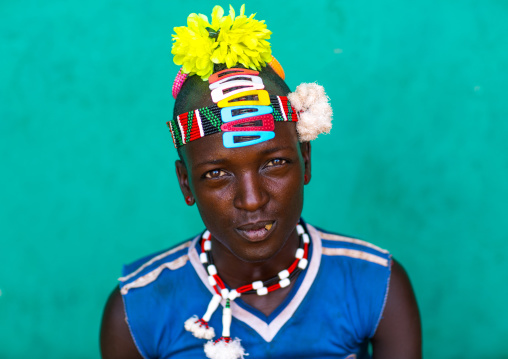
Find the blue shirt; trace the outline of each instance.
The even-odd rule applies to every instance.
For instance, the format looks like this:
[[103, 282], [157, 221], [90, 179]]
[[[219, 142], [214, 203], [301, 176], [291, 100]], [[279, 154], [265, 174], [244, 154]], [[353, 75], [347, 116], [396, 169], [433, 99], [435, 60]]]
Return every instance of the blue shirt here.
[[[368, 341], [374, 334], [381, 318], [388, 290], [391, 265], [391, 257], [388, 252], [367, 242], [319, 230], [307, 224], [306, 227], [311, 237], [308, 266], [299, 276], [286, 299], [269, 317], [237, 298], [231, 305], [233, 316], [231, 327], [231, 336], [240, 338], [249, 359], [264, 358], [339, 358], [356, 359], [370, 358], [368, 351]], [[167, 250], [144, 258], [124, 267], [124, 277], [120, 278], [120, 285], [125, 307], [127, 321], [134, 341], [143, 358], [206, 358], [203, 349], [206, 340], [196, 338], [184, 329], [184, 322], [193, 315], [200, 317], [204, 314], [214, 291], [208, 282], [206, 271], [199, 259], [199, 236]], [[209, 322], [219, 337], [222, 329], [222, 307], [219, 307]]]

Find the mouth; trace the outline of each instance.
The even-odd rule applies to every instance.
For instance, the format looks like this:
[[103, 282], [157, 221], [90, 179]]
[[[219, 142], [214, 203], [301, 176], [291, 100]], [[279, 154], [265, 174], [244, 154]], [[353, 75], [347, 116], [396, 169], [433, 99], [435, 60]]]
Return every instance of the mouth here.
[[236, 229], [238, 233], [239, 233], [250, 242], [258, 242], [263, 240], [268, 237], [268, 236], [273, 230], [276, 221], [261, 221], [259, 222], [246, 224], [241, 226]]

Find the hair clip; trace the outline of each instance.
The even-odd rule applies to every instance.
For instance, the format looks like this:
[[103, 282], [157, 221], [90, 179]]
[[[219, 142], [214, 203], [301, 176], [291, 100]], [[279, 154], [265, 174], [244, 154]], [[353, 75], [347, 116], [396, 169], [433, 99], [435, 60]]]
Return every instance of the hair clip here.
[[273, 116], [270, 114], [261, 115], [252, 117], [243, 118], [233, 121], [221, 124], [221, 130], [225, 132], [251, 131], [272, 131], [275, 129]]
[[221, 109], [221, 118], [223, 122], [229, 122], [237, 120], [254, 116], [258, 116], [273, 113], [273, 106], [258, 106], [252, 105], [254, 106], [238, 106], [226, 107]]
[[222, 100], [226, 99], [237, 94], [245, 93], [245, 91], [256, 90], [260, 90], [264, 89], [264, 83], [255, 83], [251, 81], [237, 80], [224, 83], [219, 87], [211, 91], [211, 97], [213, 102], [217, 103]]
[[239, 68], [231, 68], [223, 70], [213, 74], [209, 77], [209, 83], [211, 84], [225, 78], [233, 76], [242, 75], [259, 75], [259, 72], [254, 70]]
[[243, 105], [245, 106], [256, 105], [263, 106], [267, 106], [271, 104], [269, 94], [266, 90], [251, 90], [247, 91], [244, 91], [226, 98], [218, 102], [217, 105], [220, 108]]
[[263, 83], [262, 79], [258, 76], [252, 75], [236, 75], [234, 76], [228, 77], [220, 80], [209, 85], [209, 90], [213, 90], [217, 88], [230, 82], [237, 81], [249, 81], [253, 83], [259, 84], [263, 84]]
[[229, 148], [234, 148], [248, 146], [260, 143], [274, 138], [276, 134], [272, 131], [240, 131], [236, 132], [223, 132], [223, 143], [224, 147]]

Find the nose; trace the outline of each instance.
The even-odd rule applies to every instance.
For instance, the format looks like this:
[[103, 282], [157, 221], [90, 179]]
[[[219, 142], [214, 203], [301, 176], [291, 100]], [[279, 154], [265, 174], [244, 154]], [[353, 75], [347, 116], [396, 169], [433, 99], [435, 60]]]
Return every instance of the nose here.
[[249, 173], [251, 172], [243, 174], [237, 178], [236, 195], [235, 193], [234, 206], [237, 208], [252, 212], [262, 208], [269, 200], [269, 195], [265, 188], [264, 188], [262, 179], [258, 173]]

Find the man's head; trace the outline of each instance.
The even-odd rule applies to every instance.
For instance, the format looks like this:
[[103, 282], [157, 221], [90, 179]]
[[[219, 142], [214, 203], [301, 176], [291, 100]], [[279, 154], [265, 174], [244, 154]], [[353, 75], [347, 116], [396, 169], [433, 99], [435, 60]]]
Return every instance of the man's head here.
[[[300, 217], [303, 205], [303, 186], [310, 181], [310, 143], [300, 144], [294, 122], [276, 122], [274, 126], [275, 138], [259, 143], [239, 148], [225, 148], [221, 132], [196, 139], [178, 148], [181, 160], [176, 162], [177, 173], [181, 189], [185, 198], [191, 198], [191, 203], [195, 201], [203, 221], [214, 237], [240, 259], [248, 261], [261, 261], [269, 259], [280, 250], [295, 227]], [[205, 107], [214, 106], [210, 94], [209, 84], [196, 76], [192, 76], [187, 79], [178, 96], [175, 105], [175, 115]], [[268, 65], [258, 74], [270, 95], [286, 96], [290, 91], [287, 85]]]
[[291, 236], [297, 238], [295, 227], [300, 217], [303, 205], [303, 186], [310, 181], [310, 141], [320, 133], [328, 132], [331, 126], [331, 110], [323, 88], [316, 84], [301, 84], [293, 94], [284, 81], [284, 71], [272, 55], [268, 40], [271, 33], [263, 22], [244, 15], [244, 8], [237, 17], [233, 10], [225, 17], [220, 7], [214, 7], [211, 23], [204, 15], [191, 14], [188, 18], [188, 26], [175, 28], [173, 48], [174, 62], [182, 66], [173, 86], [173, 95], [176, 99], [173, 119], [168, 124], [180, 157], [175, 163], [181, 190], [189, 205], [196, 203], [203, 220], [213, 237], [238, 258], [252, 262], [265, 261], [275, 256]]

